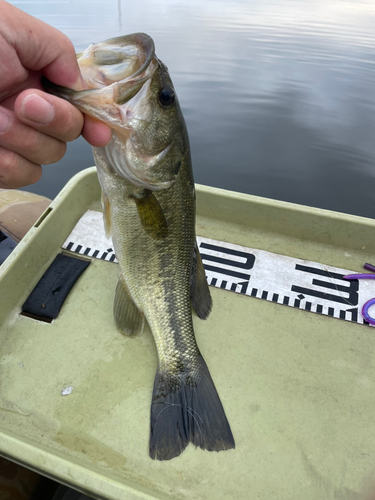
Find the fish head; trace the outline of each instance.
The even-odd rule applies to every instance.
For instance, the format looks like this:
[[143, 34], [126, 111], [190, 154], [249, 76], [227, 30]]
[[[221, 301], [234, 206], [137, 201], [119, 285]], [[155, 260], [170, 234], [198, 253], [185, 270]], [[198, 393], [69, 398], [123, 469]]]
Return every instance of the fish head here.
[[77, 55], [77, 59], [87, 90], [76, 91], [58, 86], [44, 79], [44, 85], [48, 91], [68, 100], [84, 113], [91, 115], [108, 124], [113, 132], [112, 142], [106, 147], [108, 160], [116, 173], [124, 177], [136, 186], [156, 191], [170, 186], [177, 176], [183, 154], [188, 150], [187, 135], [184, 121], [167, 67], [155, 55], [154, 42], [147, 34], [138, 33], [114, 38], [92, 45]]
[[150, 78], [145, 82], [140, 90], [129, 100], [121, 105], [120, 110], [124, 127], [128, 131], [127, 146], [127, 165], [142, 176], [144, 180], [149, 180], [149, 189], [156, 190], [169, 187], [178, 174], [182, 157], [188, 149], [185, 125], [171, 78], [165, 65], [159, 60], [155, 58], [157, 67]]

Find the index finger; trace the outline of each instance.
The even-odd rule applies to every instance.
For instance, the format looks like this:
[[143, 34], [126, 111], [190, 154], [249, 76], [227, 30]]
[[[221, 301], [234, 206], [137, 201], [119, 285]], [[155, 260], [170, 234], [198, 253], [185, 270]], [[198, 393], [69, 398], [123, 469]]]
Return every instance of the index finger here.
[[92, 146], [97, 147], [102, 147], [106, 146], [109, 142], [111, 138], [112, 134], [111, 129], [104, 123], [99, 121], [95, 118], [88, 115], [84, 115], [84, 124], [82, 132], [82, 135], [87, 142]]
[[[41, 71], [54, 83], [76, 89], [82, 89], [80, 73], [73, 44], [63, 33], [49, 25], [27, 14], [14, 6], [0, 0], [1, 17], [0, 24], [0, 35], [4, 46], [8, 45], [7, 61], [11, 62], [2, 68], [2, 86], [6, 86], [7, 82], [13, 85], [15, 72], [21, 78], [26, 78], [22, 67], [35, 71]], [[14, 52], [9, 55], [9, 50]]]

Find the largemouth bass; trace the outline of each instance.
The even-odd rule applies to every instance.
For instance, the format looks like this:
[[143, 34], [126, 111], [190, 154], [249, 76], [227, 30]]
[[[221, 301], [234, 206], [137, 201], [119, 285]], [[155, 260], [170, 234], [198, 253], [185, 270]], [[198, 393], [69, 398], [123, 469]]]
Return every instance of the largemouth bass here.
[[231, 430], [210, 374], [195, 340], [192, 318], [192, 305], [200, 319], [206, 319], [211, 309], [211, 298], [197, 244], [195, 232], [195, 194], [187, 130], [167, 67], [155, 56], [153, 40], [143, 33], [115, 38], [91, 46], [76, 56], [88, 90], [76, 91], [59, 87], [47, 81], [43, 83], [49, 91], [68, 100], [83, 112], [97, 117], [112, 128], [112, 139], [105, 148], [92, 148], [102, 190], [103, 217], [107, 236], [111, 236], [120, 268], [120, 274], [114, 301], [114, 318], [118, 329], [127, 336], [141, 335], [146, 319], [155, 339], [158, 355], [158, 366], [154, 384], [151, 407], [151, 428], [149, 450], [152, 459], [165, 460], [178, 456], [190, 442], [203, 449], [216, 452], [236, 447]]

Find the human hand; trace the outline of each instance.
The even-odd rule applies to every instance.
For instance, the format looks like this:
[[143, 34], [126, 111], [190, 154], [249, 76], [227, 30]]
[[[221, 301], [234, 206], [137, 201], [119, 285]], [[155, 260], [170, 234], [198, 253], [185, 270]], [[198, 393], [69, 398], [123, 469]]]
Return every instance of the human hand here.
[[92, 146], [104, 146], [109, 142], [111, 135], [110, 129], [105, 124], [83, 114], [68, 102], [44, 92], [40, 82], [42, 74], [56, 84], [78, 90], [82, 89], [83, 85], [73, 45], [67, 37], [59, 31], [2, 0], [0, 0], [0, 188], [17, 188], [37, 182], [42, 174], [42, 164], [55, 163], [63, 157], [66, 151], [66, 143], [75, 139], [81, 134]]

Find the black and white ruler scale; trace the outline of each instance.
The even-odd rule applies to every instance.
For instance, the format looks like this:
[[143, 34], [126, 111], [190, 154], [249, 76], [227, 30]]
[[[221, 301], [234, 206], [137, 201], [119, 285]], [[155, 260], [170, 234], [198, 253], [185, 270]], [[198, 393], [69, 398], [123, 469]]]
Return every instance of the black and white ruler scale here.
[[[209, 285], [222, 289], [287, 306], [344, 320], [367, 325], [361, 314], [362, 306], [375, 295], [375, 280], [347, 280], [342, 277], [353, 272], [352, 271], [294, 258], [265, 251], [197, 236], [198, 244]], [[88, 210], [78, 222], [63, 245], [64, 249], [90, 257], [117, 263], [111, 241], [105, 237], [101, 212]]]

